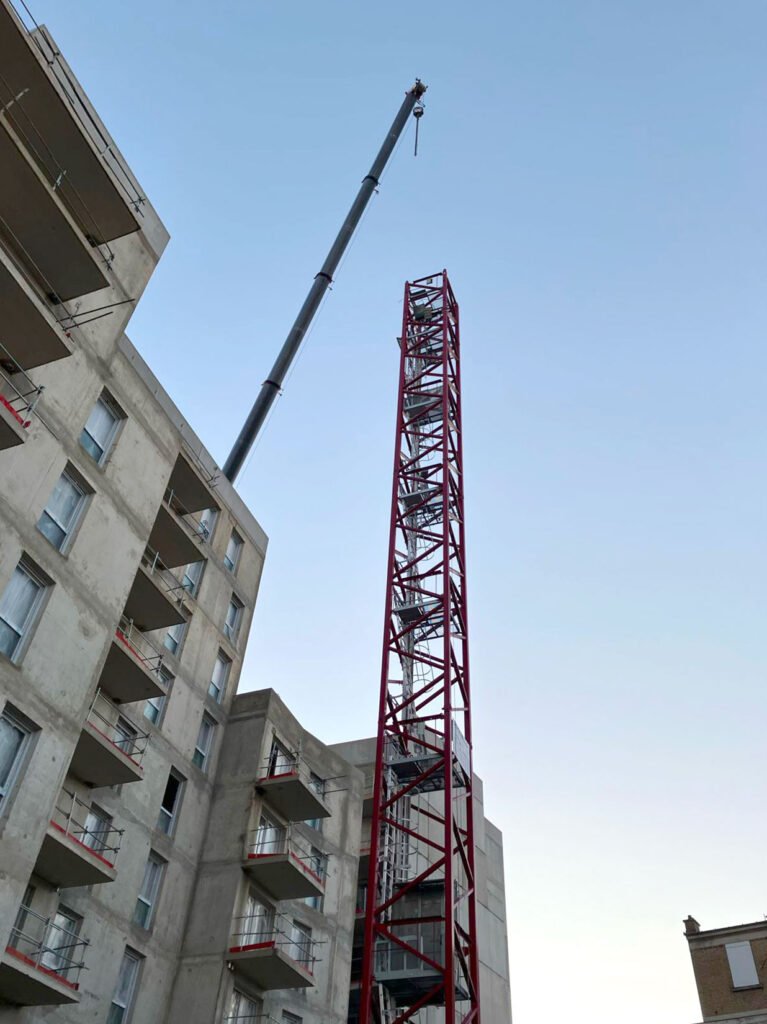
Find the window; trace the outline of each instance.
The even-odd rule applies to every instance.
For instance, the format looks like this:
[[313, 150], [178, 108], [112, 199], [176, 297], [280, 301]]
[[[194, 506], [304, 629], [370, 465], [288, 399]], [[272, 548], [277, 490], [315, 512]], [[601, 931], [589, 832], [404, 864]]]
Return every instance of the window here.
[[125, 753], [131, 756], [136, 752], [138, 736], [138, 730], [124, 716], [119, 716], [114, 727], [113, 741], [115, 745]]
[[150, 851], [145, 870], [134, 913], [134, 922], [147, 930], [152, 921], [166, 862], [155, 853]]
[[243, 545], [243, 541], [237, 533], [233, 531], [229, 539], [224, 557], [224, 564], [227, 569], [234, 573], [237, 567]]
[[177, 655], [182, 644], [187, 623], [183, 622], [174, 625], [169, 628], [165, 636], [163, 643], [165, 648], [175, 655]]
[[99, 465], [103, 463], [115, 438], [120, 420], [124, 417], [116, 408], [105, 393], [98, 399], [81, 434], [80, 443], [83, 448]]
[[172, 674], [165, 667], [159, 666], [157, 673], [160, 681], [165, 690], [165, 694], [157, 697], [150, 698], [145, 701], [143, 714], [146, 718], [155, 725], [159, 725], [160, 721], [162, 717], [173, 680]]
[[237, 937], [237, 945], [253, 945], [271, 938], [274, 928], [274, 910], [261, 902], [252, 890], [247, 895], [240, 933]]
[[294, 919], [291, 925], [290, 932], [290, 940], [286, 948], [287, 955], [297, 962], [311, 970], [313, 958], [312, 953], [312, 931], [310, 927]]
[[77, 482], [69, 471], [65, 471], [59, 479], [37, 525], [39, 529], [55, 548], [63, 550], [78, 521], [86, 500], [86, 493], [82, 485]]
[[213, 532], [218, 514], [216, 509], [211, 508], [203, 511], [199, 516], [199, 521], [200, 533], [205, 540], [210, 540]]
[[225, 691], [229, 673], [231, 666], [231, 661], [220, 650], [217, 656], [208, 690], [210, 696], [218, 703], [222, 701]]
[[31, 736], [31, 729], [6, 706], [0, 718], [0, 807], [2, 807], [19, 777]]
[[206, 561], [202, 560], [191, 563], [185, 567], [182, 582], [184, 589], [193, 596], [197, 595]]
[[303, 1018], [297, 1015], [287, 1011], [283, 1010], [282, 1013], [282, 1024], [303, 1024]]
[[0, 651], [12, 660], [20, 655], [23, 641], [29, 634], [33, 625], [47, 585], [34, 572], [23, 559], [16, 567], [12, 576], [0, 599]]
[[732, 979], [733, 988], [745, 988], [758, 986], [760, 983], [754, 960], [752, 948], [749, 941], [725, 944], [725, 948]]
[[162, 801], [158, 822], [158, 828], [166, 834], [171, 835], [174, 831], [180, 807], [184, 781], [175, 771], [171, 770], [168, 779]]
[[309, 868], [317, 877], [324, 881], [327, 861], [326, 856], [323, 852], [312, 845], [310, 849]]
[[310, 770], [310, 787], [321, 797], [325, 797], [325, 780], [314, 772]]
[[46, 937], [46, 947], [40, 957], [40, 963], [46, 968], [58, 973], [64, 972], [73, 965], [77, 950], [76, 945], [82, 923], [82, 918], [74, 912], [63, 906], [59, 905]]
[[258, 855], [275, 854], [284, 852], [284, 841], [285, 830], [267, 814], [262, 812], [256, 834], [256, 839], [254, 852]]
[[224, 632], [227, 637], [234, 642], [236, 639], [239, 629], [242, 615], [243, 605], [236, 596], [232, 595], [227, 611], [224, 626]]
[[209, 716], [203, 715], [192, 760], [195, 765], [202, 770], [206, 770], [207, 763], [211, 752], [213, 741], [214, 732], [216, 724]]
[[110, 835], [113, 825], [113, 818], [94, 804], [89, 809], [84, 824], [82, 833], [78, 838], [87, 846], [99, 854], [114, 844], [110, 843]]
[[318, 832], [322, 832], [323, 819], [316, 818], [318, 819], [308, 819], [305, 823], [306, 826], [313, 829]]
[[121, 964], [116, 987], [106, 1024], [125, 1024], [133, 1002], [141, 959], [139, 954], [126, 947]]
[[253, 1021], [254, 1023], [259, 1020], [263, 1010], [263, 1003], [259, 1000], [255, 1000], [235, 989], [233, 992], [229, 1010], [229, 1019], [233, 1022], [238, 1021]]
[[271, 776], [289, 773], [295, 769], [297, 760], [296, 756], [290, 752], [278, 740], [274, 739], [271, 747], [268, 764], [268, 770], [267, 774]]

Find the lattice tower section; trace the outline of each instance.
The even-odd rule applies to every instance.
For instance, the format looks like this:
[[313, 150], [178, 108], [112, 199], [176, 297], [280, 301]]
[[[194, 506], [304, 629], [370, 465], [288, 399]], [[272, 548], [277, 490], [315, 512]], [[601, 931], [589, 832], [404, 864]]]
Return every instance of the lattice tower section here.
[[460, 365], [459, 310], [445, 271], [405, 286], [382, 668], [359, 1015], [360, 1024], [399, 1024], [443, 1020], [448, 1024], [480, 1021], [475, 895], [472, 746], [467, 620]]

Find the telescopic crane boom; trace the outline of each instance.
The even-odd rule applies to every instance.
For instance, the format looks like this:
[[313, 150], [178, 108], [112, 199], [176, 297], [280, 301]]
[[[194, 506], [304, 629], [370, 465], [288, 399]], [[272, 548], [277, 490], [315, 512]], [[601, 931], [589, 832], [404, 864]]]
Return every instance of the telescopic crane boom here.
[[427, 87], [417, 78], [414, 86], [408, 91], [380, 149], [368, 173], [363, 180], [356, 197], [320, 270], [316, 275], [308, 294], [270, 372], [266, 379], [229, 455], [223, 469], [224, 477], [233, 482], [236, 478], [265, 421], [271, 407], [282, 387], [286, 375], [297, 353], [325, 293], [332, 282], [333, 276], [387, 164], [411, 112], [419, 118], [423, 110], [420, 101]]

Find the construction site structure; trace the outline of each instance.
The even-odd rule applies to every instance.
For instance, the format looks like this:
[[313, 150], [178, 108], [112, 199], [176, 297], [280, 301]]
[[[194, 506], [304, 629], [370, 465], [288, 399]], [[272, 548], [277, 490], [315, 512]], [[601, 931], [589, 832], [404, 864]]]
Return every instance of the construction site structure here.
[[359, 1015], [360, 1024], [400, 1024], [427, 1019], [420, 1011], [436, 1006], [443, 1007], [445, 1024], [478, 1024], [480, 1017], [477, 932], [471, 713], [468, 646], [460, 361], [459, 310], [447, 274], [443, 272], [406, 284], [400, 350], [399, 389], [380, 694]]

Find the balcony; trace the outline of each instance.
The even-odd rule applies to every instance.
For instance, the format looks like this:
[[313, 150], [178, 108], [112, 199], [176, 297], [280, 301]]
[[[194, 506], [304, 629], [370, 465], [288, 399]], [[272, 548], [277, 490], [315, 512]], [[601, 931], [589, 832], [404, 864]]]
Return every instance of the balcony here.
[[82, 730], [70, 764], [71, 773], [91, 786], [102, 787], [140, 781], [144, 778], [141, 763], [148, 741], [148, 734], [139, 731], [121, 715], [120, 708], [100, 691], [97, 691]]
[[[110, 283], [101, 268], [97, 255], [60, 200], [56, 186], [50, 183], [32, 161], [21, 140], [10, 126], [6, 118], [0, 118], [0, 212], [4, 242], [25, 270], [47, 296], [57, 301], [68, 300], [106, 287]], [[4, 10], [0, 4], [0, 19]]]
[[22, 904], [6, 948], [0, 959], [0, 1001], [18, 1006], [38, 1006], [70, 1004], [79, 1001], [79, 974], [84, 965], [84, 956], [89, 943], [50, 918], [43, 917]]
[[160, 673], [164, 655], [135, 626], [131, 620], [122, 618], [113, 638], [101, 676], [99, 684], [102, 691], [114, 700], [124, 703], [134, 702], [164, 695], [165, 690]]
[[72, 350], [66, 333], [37, 295], [6, 251], [0, 246], [0, 308], [3, 312], [3, 342], [9, 359], [27, 369], [53, 362], [70, 355]]
[[179, 506], [185, 510], [183, 514], [187, 515], [199, 513], [211, 508], [217, 509], [218, 507], [212, 496], [209, 479], [204, 479], [198, 469], [193, 466], [192, 460], [183, 455], [179, 455], [174, 466], [168, 485], [168, 489]]
[[313, 975], [316, 959], [315, 952], [316, 944], [313, 940], [303, 939], [297, 941], [291, 937], [288, 931], [279, 927], [283, 919], [278, 919], [278, 926], [265, 926], [263, 919], [244, 916], [236, 919], [227, 959], [237, 972], [264, 991], [283, 989], [312, 987], [315, 983]]
[[133, 621], [140, 631], [151, 631], [176, 625], [186, 621], [181, 609], [185, 591], [182, 581], [175, 576], [160, 558], [159, 553], [147, 547], [124, 608], [124, 616]]
[[0, 343], [0, 450], [23, 444], [27, 436], [26, 432], [43, 390], [35, 384], [12, 358], [4, 346]]
[[57, 887], [83, 886], [114, 881], [116, 877], [115, 864], [123, 833], [93, 813], [90, 806], [66, 790], [62, 790], [45, 835], [34, 871]]
[[20, 95], [19, 103], [6, 107], [4, 116], [15, 125], [20, 134], [32, 123], [35, 127], [35, 156], [42, 171], [50, 181], [56, 182], [64, 167], [66, 171], [59, 186], [63, 201], [89, 237], [100, 243], [134, 232], [139, 226], [136, 209], [142, 199], [110, 141], [101, 131], [73, 77], [39, 31], [31, 36], [10, 2], [3, 0], [0, 4], [0, 66], [3, 70], [0, 82], [0, 105]]
[[264, 774], [256, 778], [255, 783], [257, 792], [264, 797], [279, 814], [283, 818], [288, 821], [302, 821], [328, 817], [331, 813], [325, 802], [325, 785], [323, 781], [313, 779], [309, 767], [297, 756], [290, 761], [282, 760], [277, 766], [267, 762]]
[[252, 880], [256, 883], [276, 901], [321, 896], [324, 891], [324, 860], [313, 856], [310, 849], [306, 847], [290, 828], [269, 827], [265, 829], [256, 829], [250, 833], [243, 868]]
[[205, 524], [186, 509], [175, 492], [170, 487], [166, 492], [149, 538], [149, 546], [160, 554], [164, 564], [171, 568], [188, 565], [204, 558], [201, 548], [207, 541], [209, 533]]

